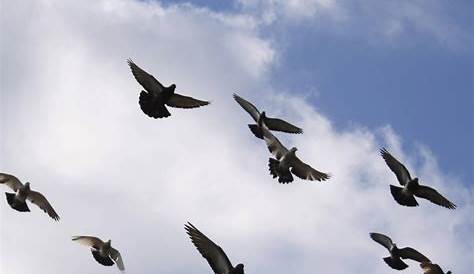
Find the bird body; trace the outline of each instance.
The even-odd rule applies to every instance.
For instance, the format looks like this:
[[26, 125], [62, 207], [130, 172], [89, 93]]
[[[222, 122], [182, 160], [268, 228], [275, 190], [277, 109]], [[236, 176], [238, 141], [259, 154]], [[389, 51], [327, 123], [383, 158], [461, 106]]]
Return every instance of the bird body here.
[[401, 205], [413, 207], [419, 205], [415, 198], [418, 197], [426, 199], [438, 205], [451, 209], [455, 209], [456, 205], [451, 202], [443, 196], [436, 190], [430, 187], [419, 184], [419, 178], [412, 178], [407, 168], [394, 157], [383, 147], [380, 151], [382, 157], [392, 172], [396, 175], [397, 179], [402, 187], [390, 185], [390, 190], [394, 199]]
[[157, 119], [158, 118], [165, 118], [171, 116], [171, 115], [166, 106], [178, 108], [195, 108], [209, 104], [209, 102], [195, 99], [191, 97], [185, 96], [175, 93], [176, 85], [172, 84], [168, 87], [163, 86], [158, 80], [139, 67], [130, 59], [126, 60], [137, 82], [146, 90], [142, 90], [139, 97], [139, 105], [143, 112], [150, 117]]
[[118, 250], [117, 250], [111, 246], [111, 240], [104, 242], [98, 238], [93, 236], [73, 236], [72, 240], [91, 248], [92, 255], [97, 262], [103, 265], [107, 266], [111, 266], [116, 264], [120, 271], [124, 271], [125, 269], [121, 255]]
[[402, 270], [409, 266], [401, 259], [411, 259], [419, 262], [423, 262], [430, 261], [427, 257], [422, 254], [414, 249], [410, 247], [406, 247], [401, 249], [397, 247], [397, 245], [387, 236], [380, 233], [369, 233], [370, 237], [375, 241], [385, 247], [391, 255], [382, 259], [393, 269]]
[[29, 208], [26, 202], [27, 200], [34, 204], [35, 204], [57, 222], [60, 218], [49, 202], [41, 193], [31, 190], [30, 184], [31, 183], [27, 182], [23, 185], [18, 178], [12, 175], [4, 173], [0, 173], [0, 184], [5, 184], [15, 192], [13, 193], [5, 193], [7, 201], [10, 207], [20, 212], [30, 212]]
[[312, 181], [316, 180], [319, 181], [324, 181], [330, 178], [330, 174], [321, 172], [313, 168], [299, 159], [296, 155], [297, 148], [294, 147], [289, 150], [272, 134], [264, 122], [261, 125], [263, 136], [269, 150], [275, 158], [269, 158], [269, 167], [270, 173], [274, 178], [278, 178], [279, 183], [289, 183], [294, 180], [292, 174], [293, 174], [302, 179]]
[[233, 96], [236, 101], [254, 120], [257, 124], [248, 124], [249, 128], [254, 135], [259, 139], [263, 139], [262, 123], [264, 123], [267, 127], [270, 130], [283, 132], [297, 134], [303, 133], [302, 129], [291, 124], [281, 119], [267, 117], [265, 111], [260, 112], [253, 104], [234, 93]]

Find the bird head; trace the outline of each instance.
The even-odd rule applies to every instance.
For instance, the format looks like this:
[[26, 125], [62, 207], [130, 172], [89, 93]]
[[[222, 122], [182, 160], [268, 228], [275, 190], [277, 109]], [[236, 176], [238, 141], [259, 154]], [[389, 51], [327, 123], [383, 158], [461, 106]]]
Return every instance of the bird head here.
[[244, 274], [244, 266], [243, 264], [239, 264], [234, 268], [235, 272], [233, 273]]
[[412, 181], [416, 184], [418, 185], [419, 184], [419, 180], [416, 176]]
[[175, 84], [171, 84], [169, 88], [173, 90], [174, 91], [176, 87], [176, 85]]
[[28, 182], [26, 182], [24, 186], [25, 189], [30, 189], [30, 183]]
[[105, 243], [104, 245], [107, 247], [110, 247], [111, 245], [111, 240], [110, 239], [106, 242]]
[[259, 119], [258, 117], [257, 125], [258, 123], [259, 127], [262, 127], [262, 123], [263, 125], [265, 118], [266, 120], [266, 116], [265, 111], [262, 111], [260, 114]]
[[297, 148], [296, 147], [292, 147], [290, 150], [291, 153], [295, 153], [297, 150]]

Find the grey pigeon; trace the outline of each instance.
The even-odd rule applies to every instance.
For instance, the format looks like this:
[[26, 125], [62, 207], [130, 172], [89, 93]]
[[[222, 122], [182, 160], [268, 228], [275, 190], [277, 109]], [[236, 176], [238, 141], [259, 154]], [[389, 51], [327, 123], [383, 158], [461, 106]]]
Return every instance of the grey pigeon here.
[[248, 125], [252, 133], [258, 138], [263, 139], [263, 134], [260, 124], [261, 126], [262, 121], [270, 130], [298, 134], [303, 133], [302, 129], [291, 124], [281, 119], [267, 117], [265, 111], [260, 112], [253, 104], [237, 95], [238, 94], [233, 94], [233, 97], [242, 108], [247, 111], [257, 124], [250, 124]]
[[117, 250], [111, 246], [111, 240], [104, 242], [100, 239], [96, 237], [90, 236], [73, 236], [72, 239], [74, 241], [91, 248], [92, 255], [97, 262], [105, 266], [111, 266], [116, 264], [120, 271], [124, 271], [125, 269], [122, 258], [118, 250]]
[[208, 105], [209, 101], [203, 101], [195, 99], [191, 97], [185, 96], [175, 93], [176, 84], [173, 84], [168, 87], [164, 87], [159, 81], [138, 66], [129, 58], [127, 62], [135, 78], [138, 82], [145, 90], [142, 90], [139, 97], [139, 103], [143, 112], [150, 117], [157, 118], [163, 118], [168, 117], [171, 115], [166, 106], [177, 108], [195, 108]]
[[[420, 265], [424, 272], [422, 273], [427, 274], [445, 274], [439, 265], [435, 264], [433, 264], [430, 262], [422, 262]], [[447, 271], [446, 274], [451, 274], [451, 271]]]
[[9, 174], [0, 173], [0, 184], [5, 184], [10, 188], [16, 193], [5, 193], [7, 201], [10, 207], [20, 212], [29, 212], [30, 210], [25, 200], [27, 200], [36, 205], [45, 212], [52, 218], [58, 222], [60, 218], [56, 212], [46, 198], [39, 192], [31, 190], [29, 182], [22, 184], [17, 177]]
[[185, 226], [186, 233], [188, 234], [191, 240], [200, 253], [208, 262], [215, 274], [244, 274], [244, 264], [239, 264], [233, 267], [230, 261], [225, 253], [220, 246], [217, 245], [190, 223], [188, 222]]
[[312, 181], [316, 180], [319, 181], [324, 181], [330, 178], [332, 176], [327, 173], [321, 172], [313, 168], [309, 165], [301, 161], [295, 154], [298, 148], [294, 147], [289, 150], [271, 133], [264, 123], [261, 123], [261, 127], [264, 139], [270, 152], [274, 155], [276, 159], [272, 158], [269, 158], [269, 167], [270, 173], [274, 178], [278, 178], [279, 183], [289, 183], [293, 181], [292, 173], [302, 179]]
[[426, 199], [438, 205], [451, 209], [455, 209], [456, 205], [451, 202], [434, 189], [428, 186], [420, 185], [417, 178], [412, 179], [409, 172], [405, 166], [394, 157], [383, 147], [380, 151], [383, 158], [388, 166], [396, 176], [400, 184], [404, 188], [390, 185], [390, 189], [393, 197], [400, 205], [409, 206], [418, 206], [418, 203], [414, 196]]
[[425, 256], [419, 252], [412, 248], [408, 247], [403, 248], [399, 249], [392, 241], [388, 236], [378, 233], [370, 233], [370, 237], [375, 241], [383, 246], [389, 250], [391, 256], [382, 259], [392, 268], [398, 270], [403, 270], [409, 266], [405, 263], [404, 263], [402, 259], [411, 259], [420, 262], [429, 262], [430, 260]]

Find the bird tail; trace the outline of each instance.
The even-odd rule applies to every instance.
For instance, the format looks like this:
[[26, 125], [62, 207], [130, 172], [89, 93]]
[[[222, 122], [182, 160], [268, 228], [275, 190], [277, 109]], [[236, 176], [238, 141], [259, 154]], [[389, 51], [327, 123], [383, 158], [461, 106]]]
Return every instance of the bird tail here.
[[280, 163], [277, 159], [269, 158], [269, 165], [268, 163], [270, 173], [273, 177], [274, 178], [278, 177], [278, 179], [279, 183], [283, 183], [284, 184], [289, 183], [293, 181], [293, 177], [289, 170], [280, 168]]
[[11, 207], [12, 208], [20, 212], [28, 212], [30, 211], [26, 203], [26, 201], [22, 202], [15, 199], [15, 194], [11, 193], [4, 193], [6, 194], [6, 198], [8, 203]]
[[263, 139], [263, 132], [262, 130], [258, 125], [254, 124], [249, 124], [248, 126], [250, 130], [257, 138], [262, 139]]
[[95, 250], [91, 250], [93, 256], [96, 261], [101, 264], [105, 266], [110, 266], [114, 265], [114, 262], [109, 256], [105, 257], [101, 256], [99, 251]]
[[142, 90], [139, 97], [139, 101], [140, 107], [144, 113], [150, 117], [155, 118], [163, 118], [168, 117], [171, 115], [164, 104], [154, 102], [153, 97], [153, 96], [148, 93], [147, 92]]
[[403, 192], [403, 188], [392, 185], [390, 185], [390, 187], [391, 193], [394, 199], [401, 205], [407, 206], [411, 207], [418, 206], [418, 204], [414, 196]]
[[382, 259], [388, 264], [388, 265], [394, 269], [398, 270], [402, 270], [408, 267], [408, 265], [402, 261], [399, 257], [393, 258], [389, 256]]

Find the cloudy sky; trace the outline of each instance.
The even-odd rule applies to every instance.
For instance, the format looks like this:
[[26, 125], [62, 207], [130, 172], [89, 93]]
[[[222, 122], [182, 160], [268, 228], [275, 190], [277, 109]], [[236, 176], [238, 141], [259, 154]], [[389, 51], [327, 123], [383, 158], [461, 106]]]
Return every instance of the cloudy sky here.
[[[182, 225], [189, 220], [226, 250], [233, 263], [244, 262], [246, 273], [304, 274], [325, 273], [399, 273], [384, 264], [385, 250], [367, 237], [371, 230], [388, 234], [401, 246], [411, 245], [452, 273], [472, 273], [474, 253], [473, 116], [473, 70], [472, 1], [402, 1], [264, 0], [206, 1], [64, 0], [1, 1], [0, 142], [0, 172], [13, 173], [46, 195], [61, 217], [57, 224], [34, 206], [29, 214], [14, 211], [0, 198], [0, 272], [9, 274], [50, 273], [118, 273], [117, 268], [98, 265], [86, 248], [70, 242], [71, 235], [95, 235], [108, 240], [121, 251], [128, 273], [212, 273], [186, 236]], [[313, 166], [333, 174], [333, 178], [324, 184], [298, 181], [290, 185], [280, 185], [267, 174], [268, 153], [263, 142], [253, 137], [246, 126], [252, 119], [231, 99], [234, 92], [252, 101], [272, 115], [286, 118], [306, 130], [299, 136], [277, 135], [289, 147], [298, 146], [298, 155]], [[178, 91], [212, 101], [210, 106], [191, 111], [172, 109], [170, 119], [154, 120], [144, 115], [137, 104], [140, 87], [133, 78], [125, 61], [129, 57], [166, 85], [176, 83]], [[384, 145], [425, 183], [436, 188], [459, 206], [454, 212], [421, 200], [418, 208], [402, 208], [392, 199], [388, 186], [397, 182], [377, 152]], [[403, 273], [422, 273], [417, 263], [412, 263]]]

